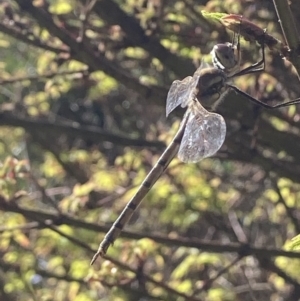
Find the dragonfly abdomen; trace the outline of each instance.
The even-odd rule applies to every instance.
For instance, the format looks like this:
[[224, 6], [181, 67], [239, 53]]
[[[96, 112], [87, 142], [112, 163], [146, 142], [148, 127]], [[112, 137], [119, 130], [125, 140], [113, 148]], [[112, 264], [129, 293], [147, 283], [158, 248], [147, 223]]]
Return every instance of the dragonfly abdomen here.
[[114, 223], [108, 232], [105, 236], [91, 262], [92, 265], [99, 255], [102, 256], [106, 253], [109, 246], [114, 243], [115, 239], [119, 236], [125, 225], [129, 221], [137, 207], [138, 207], [143, 199], [165, 170], [171, 161], [176, 155], [178, 152], [179, 146], [182, 140], [189, 115], [187, 113], [184, 119], [181, 124], [180, 128], [170, 144], [166, 149], [140, 186], [136, 194], [132, 198], [123, 210], [119, 217]]

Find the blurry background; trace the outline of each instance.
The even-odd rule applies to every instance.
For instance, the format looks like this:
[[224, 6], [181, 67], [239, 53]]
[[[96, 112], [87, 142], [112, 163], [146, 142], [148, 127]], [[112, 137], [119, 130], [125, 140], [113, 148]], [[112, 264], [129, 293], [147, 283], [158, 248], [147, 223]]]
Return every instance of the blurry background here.
[[[104, 235], [175, 134], [184, 111], [179, 109], [166, 120], [165, 113], [165, 99], [172, 81], [193, 74], [202, 59], [210, 63], [210, 52], [215, 44], [232, 41], [232, 33], [217, 23], [212, 23], [202, 17], [201, 10], [241, 14], [277, 38], [284, 41], [272, 1], [130, 0], [73, 1], [61, 0], [10, 1], [0, 3], [0, 85], [0, 222], [0, 300], [76, 300], [199, 300], [217, 301], [232, 300], [298, 300], [300, 296], [300, 254], [284, 251], [291, 239], [300, 233], [299, 187], [300, 173], [300, 108], [295, 106], [273, 111], [261, 109], [235, 93], [230, 93], [217, 110], [226, 119], [227, 133], [225, 144], [216, 155], [197, 164], [183, 164], [177, 158], [146, 197], [122, 235], [109, 250], [107, 260], [100, 259], [90, 268], [90, 261]], [[290, 62], [266, 48], [266, 71], [237, 79], [234, 83], [243, 90], [265, 102], [272, 104], [300, 97], [299, 81]], [[242, 41], [242, 66], [257, 62], [262, 57], [258, 43]], [[296, 22], [300, 20], [300, 1], [292, 1], [291, 8]]]

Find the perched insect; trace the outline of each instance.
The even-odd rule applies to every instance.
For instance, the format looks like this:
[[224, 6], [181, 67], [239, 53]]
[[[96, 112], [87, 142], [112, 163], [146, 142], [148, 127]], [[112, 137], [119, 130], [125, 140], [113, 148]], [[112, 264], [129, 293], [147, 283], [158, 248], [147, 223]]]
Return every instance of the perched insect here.
[[131, 199], [105, 236], [91, 262], [92, 265], [100, 254], [101, 257], [106, 253], [108, 248], [120, 234], [123, 228], [148, 192], [160, 177], [177, 153], [180, 160], [184, 162], [197, 162], [207, 157], [214, 155], [220, 148], [224, 141], [226, 133], [226, 125], [222, 116], [216, 113], [207, 111], [202, 105], [206, 105], [215, 108], [225, 96], [230, 89], [231, 89], [244, 96], [256, 104], [271, 109], [278, 108], [300, 103], [300, 98], [295, 100], [272, 106], [262, 102], [248, 94], [232, 84], [232, 81], [235, 77], [259, 71], [261, 70], [260, 66], [264, 65], [264, 50], [262, 60], [244, 69], [233, 72], [234, 70], [239, 69], [239, 58], [234, 57], [234, 46], [230, 43], [216, 45], [213, 50], [213, 58], [214, 68], [202, 62], [201, 66], [196, 70], [193, 76], [189, 76], [181, 80], [175, 80], [172, 84], [168, 93], [166, 104], [166, 115], [168, 116], [174, 109], [180, 105], [187, 109], [178, 131], [170, 144], [161, 156], [142, 183], [137, 192]]

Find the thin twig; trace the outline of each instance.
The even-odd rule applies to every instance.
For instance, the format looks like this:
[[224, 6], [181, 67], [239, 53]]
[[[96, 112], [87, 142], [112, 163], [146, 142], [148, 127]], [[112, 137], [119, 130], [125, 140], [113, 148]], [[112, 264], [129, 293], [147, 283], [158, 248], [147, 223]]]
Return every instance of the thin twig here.
[[[185, 300], [196, 301], [201, 301], [200, 299], [187, 295], [176, 290], [172, 288], [163, 282], [162, 281], [158, 281], [151, 277], [143, 273], [143, 277], [148, 281], [164, 289], [170, 293], [181, 297], [185, 298]], [[74, 244], [81, 247], [81, 248], [86, 250], [91, 253], [94, 254], [96, 251], [83, 242], [77, 238], [73, 236], [67, 234], [60, 230], [56, 227], [50, 224], [45, 224], [45, 226], [53, 231], [66, 238]], [[110, 261], [119, 267], [120, 267], [125, 270], [130, 271], [135, 274], [139, 273], [138, 272], [137, 270], [113, 258], [108, 256], [104, 256], [105, 259]]]
[[[161, 44], [159, 40], [155, 37], [148, 36], [140, 25], [138, 20], [133, 16], [128, 15], [115, 1], [109, 0], [104, 0], [100, 1], [97, 1], [93, 9], [96, 14], [108, 24], [113, 25], [118, 24], [126, 34], [128, 39], [132, 41], [133, 44], [146, 50], [151, 56], [159, 59], [168, 69], [173, 71], [177, 76], [182, 77], [192, 74], [195, 69], [191, 61], [185, 58], [179, 56], [171, 52]], [[85, 0], [81, 0], [81, 3], [85, 4]]]
[[240, 243], [245, 243], [245, 245], [248, 241], [247, 237], [238, 220], [236, 213], [232, 210], [231, 209], [228, 213], [228, 215], [229, 221], [234, 232], [237, 238]]
[[28, 223], [16, 226], [4, 226], [0, 227], [0, 233], [8, 232], [12, 232], [17, 230], [26, 231], [27, 231], [41, 227], [39, 222], [30, 222]]
[[294, 286], [296, 291], [298, 291], [298, 297], [300, 293], [300, 284], [297, 280], [293, 278], [284, 271], [277, 266], [268, 258], [265, 257], [261, 258], [258, 257], [259, 262], [262, 267], [263, 268], [272, 272], [275, 273], [282, 278], [288, 283]]
[[218, 278], [224, 274], [229, 271], [229, 269], [235, 265], [237, 263], [244, 257], [242, 256], [238, 256], [230, 263], [219, 271], [217, 274], [206, 281], [203, 286], [198, 292], [200, 292], [209, 289], [213, 282], [215, 282]]
[[278, 203], [283, 205], [289, 218], [290, 218], [295, 229], [296, 233], [300, 233], [300, 224], [296, 217], [295, 216], [293, 208], [291, 208], [287, 205], [276, 180], [274, 177], [270, 176], [271, 181], [278, 196]]
[[[84, 285], [87, 285], [87, 281], [85, 281], [85, 279], [80, 278], [76, 278], [69, 275], [63, 275], [55, 273], [54, 272], [43, 269], [36, 267], [35, 270], [35, 274], [41, 275], [41, 276], [49, 278], [54, 278], [59, 280], [63, 280], [69, 282], [77, 282]], [[8, 263], [0, 257], [0, 266], [6, 270], [13, 271], [20, 275], [20, 273], [24, 272], [24, 267], [15, 263]]]
[[85, 73], [88, 71], [87, 68], [83, 68], [85, 69], [77, 70], [69, 70], [57, 72], [51, 72], [42, 74], [32, 75], [22, 76], [16, 77], [12, 77], [5, 79], [0, 79], [0, 85], [12, 84], [13, 83], [25, 81], [29, 80], [30, 81], [35, 81], [40, 80], [44, 78], [52, 78], [56, 76], [61, 76], [79, 74]]
[[31, 45], [35, 47], [41, 48], [41, 49], [53, 52], [57, 54], [64, 53], [69, 53], [69, 49], [63, 48], [56, 48], [51, 46], [44, 43], [39, 40], [35, 39], [34, 40], [30, 39], [18, 31], [13, 28], [8, 27], [0, 23], [0, 31], [18, 40], [23, 42], [28, 45]]
[[46, 189], [42, 186], [39, 183], [35, 176], [31, 173], [30, 172], [29, 176], [32, 181], [37, 188], [40, 192], [41, 193], [44, 200], [46, 200], [48, 204], [58, 212], [59, 215], [61, 212], [57, 204], [53, 198], [49, 195], [47, 193]]
[[[108, 59], [98, 51], [92, 45], [85, 43], [81, 43], [64, 28], [57, 25], [52, 18], [52, 16], [47, 11], [33, 5], [32, 1], [16, 0], [21, 9], [30, 14], [38, 22], [40, 26], [46, 28], [53, 37], [57, 37], [59, 39], [71, 49], [72, 49], [71, 58], [79, 61], [89, 66], [91, 71], [97, 71], [101, 70], [127, 87], [138, 93], [146, 99], [154, 102], [155, 103], [161, 103], [162, 99], [165, 99], [167, 92], [163, 87], [155, 86], [148, 86], [140, 83], [140, 80], [133, 76], [119, 64], [115, 61], [112, 61]], [[182, 70], [182, 66], [187, 66], [187, 62], [181, 66], [179, 62], [176, 62], [176, 66]], [[101, 3], [97, 0], [94, 10]], [[194, 68], [192, 68], [189, 74], [193, 72]], [[110, 11], [108, 15], [111, 15], [112, 11]], [[168, 56], [165, 59], [167, 62]], [[133, 31], [133, 37], [135, 34]]]
[[[195, 301], [200, 301], [200, 299], [192, 296], [187, 295], [176, 290], [172, 288], [163, 282], [157, 281], [153, 278], [145, 274], [142, 276], [148, 281], [154, 284], [163, 288], [170, 293], [175, 295], [175, 294], [182, 297], [186, 300]], [[135, 269], [131, 268], [130, 266], [123, 263], [109, 256], [105, 255], [104, 254], [103, 258], [110, 261], [116, 265], [124, 269], [132, 272], [136, 274], [137, 273]]]
[[25, 118], [14, 115], [7, 112], [0, 112], [0, 125], [4, 125], [16, 127], [21, 127], [28, 131], [34, 131], [37, 129], [44, 134], [47, 130], [51, 132], [55, 135], [66, 134], [70, 137], [74, 137], [86, 139], [90, 139], [96, 142], [108, 141], [118, 145], [134, 146], [141, 147], [155, 147], [160, 149], [165, 146], [163, 142], [157, 141], [149, 141], [141, 139], [135, 139], [126, 137], [128, 136], [114, 134], [95, 126], [89, 125], [91, 126], [81, 125], [76, 122], [61, 122], [57, 121], [53, 122], [42, 119]]
[[297, 71], [298, 77], [300, 80], [300, 57], [299, 53], [300, 49], [300, 38], [293, 15], [291, 11], [289, 1], [287, 0], [273, 0], [274, 5], [278, 17], [278, 21], [281, 27], [286, 43], [291, 51], [290, 60], [293, 64]]

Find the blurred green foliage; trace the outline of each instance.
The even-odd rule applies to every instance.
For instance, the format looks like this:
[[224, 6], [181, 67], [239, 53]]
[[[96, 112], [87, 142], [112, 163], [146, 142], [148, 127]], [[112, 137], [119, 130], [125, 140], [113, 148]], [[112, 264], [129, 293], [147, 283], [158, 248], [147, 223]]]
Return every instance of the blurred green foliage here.
[[[110, 247], [107, 259], [99, 259], [92, 268], [89, 264], [102, 238], [141, 183], [177, 130], [182, 114], [180, 110], [165, 120], [165, 97], [172, 81], [192, 74], [202, 59], [210, 62], [210, 51], [215, 44], [232, 41], [232, 34], [219, 24], [209, 22], [201, 13], [241, 14], [276, 37], [282, 39], [273, 5], [268, 1], [144, 1], [69, 1], [65, 0], [33, 1], [11, 0], [0, 3], [0, 76], [0, 210], [0, 300], [68, 300], [77, 301], [100, 300], [210, 300], [298, 300], [300, 292], [299, 258], [272, 257], [269, 249], [299, 251], [299, 210], [300, 146], [299, 107], [293, 107], [271, 112], [255, 107], [240, 96], [231, 93], [220, 107], [219, 112], [226, 120], [228, 131], [225, 144], [216, 156], [196, 164], [184, 164], [175, 158], [162, 177], [149, 193], [120, 238]], [[242, 89], [265, 102], [278, 102], [299, 96], [299, 82], [290, 63], [268, 49], [265, 72], [237, 79], [236, 84]], [[260, 48], [256, 43], [242, 40], [242, 68], [260, 59]], [[245, 258], [240, 248], [246, 243], [252, 248]], [[295, 20], [300, 20], [300, 11], [297, 5], [292, 7]]]

